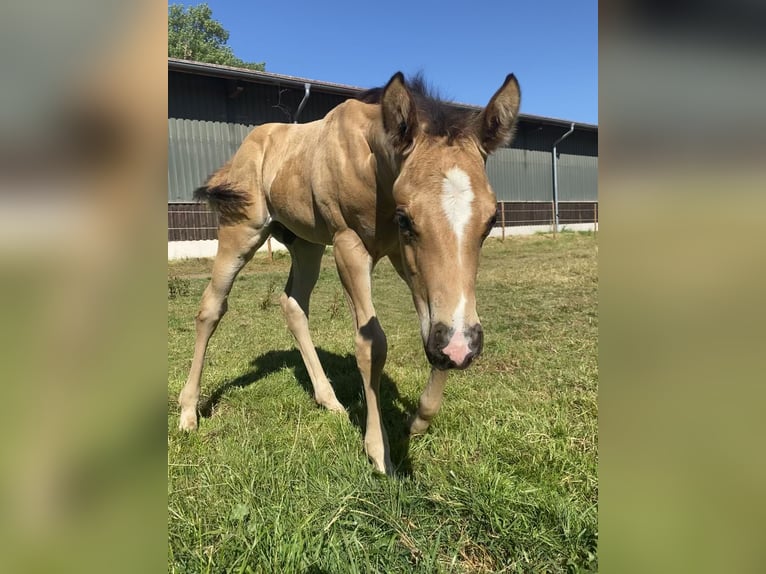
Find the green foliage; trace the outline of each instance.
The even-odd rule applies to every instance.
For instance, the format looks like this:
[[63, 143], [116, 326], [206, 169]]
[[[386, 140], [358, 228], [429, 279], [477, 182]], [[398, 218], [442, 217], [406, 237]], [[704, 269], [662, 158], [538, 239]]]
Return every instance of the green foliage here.
[[333, 298], [330, 304], [330, 308], [329, 319], [334, 320], [338, 315], [343, 305], [342, 298], [342, 294], [340, 289], [336, 289], [334, 292]]
[[277, 305], [261, 305], [274, 284], [283, 285], [289, 270], [289, 257], [271, 262], [261, 253], [244, 269], [229, 298], [229, 310], [210, 343], [203, 384], [199, 431], [189, 434], [179, 433], [177, 397], [188, 373], [195, 336], [194, 317], [210, 273], [210, 261], [190, 260], [170, 263], [169, 274], [189, 278], [190, 294], [168, 302], [168, 572], [312, 572], [367, 573], [592, 572], [598, 570], [597, 379], [597, 236], [571, 233], [486, 241], [477, 283], [478, 308], [485, 331], [484, 353], [468, 370], [450, 374], [443, 407], [424, 436], [409, 440], [404, 423], [415, 408], [429, 372], [409, 291], [386, 260], [375, 268], [373, 287], [376, 310], [388, 336], [388, 359], [381, 382], [381, 402], [398, 477], [376, 476], [364, 454], [362, 438], [366, 412], [354, 351], [354, 336], [330, 250], [326, 255], [312, 300], [311, 326], [320, 359], [347, 414], [330, 413], [315, 406], [308, 374]]
[[173, 4], [168, 6], [168, 57], [246, 68], [261, 71], [265, 70], [265, 63], [247, 63], [235, 56], [231, 48], [226, 45], [229, 38], [229, 32], [217, 21], [212, 16], [212, 9], [204, 2], [196, 6], [185, 7], [181, 4]]
[[276, 278], [272, 278], [268, 284], [265, 291], [263, 298], [260, 303], [259, 306], [261, 310], [266, 310], [275, 303], [272, 300], [274, 294], [277, 288], [278, 282]]
[[188, 279], [174, 275], [168, 278], [168, 298], [171, 299], [188, 295], [190, 287], [190, 283]]

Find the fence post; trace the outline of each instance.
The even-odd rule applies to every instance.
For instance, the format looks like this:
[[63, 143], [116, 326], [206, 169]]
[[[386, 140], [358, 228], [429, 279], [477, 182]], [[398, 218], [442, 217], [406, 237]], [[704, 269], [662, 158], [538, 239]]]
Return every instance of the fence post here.
[[502, 240], [504, 243], [506, 230], [505, 229], [505, 202], [501, 202], [500, 204], [501, 218], [501, 224], [502, 228], [501, 233]]
[[552, 209], [552, 224], [553, 228], [554, 238], [557, 237], [558, 229], [557, 219], [556, 212], [556, 201], [552, 201], [551, 203]]
[[594, 235], [597, 233], [598, 229], [598, 202], [595, 202], [594, 207]]
[[267, 248], [269, 260], [273, 263], [273, 258], [271, 241], [271, 237], [270, 236], [267, 240]]

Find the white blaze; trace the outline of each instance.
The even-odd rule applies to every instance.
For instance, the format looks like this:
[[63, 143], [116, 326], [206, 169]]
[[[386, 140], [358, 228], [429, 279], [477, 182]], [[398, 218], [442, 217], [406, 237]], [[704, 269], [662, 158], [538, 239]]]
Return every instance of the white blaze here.
[[471, 206], [474, 196], [468, 174], [456, 166], [448, 170], [442, 183], [442, 191], [441, 204], [447, 219], [457, 239], [458, 253], [458, 259], [460, 258], [461, 246], [464, 229], [471, 217]]
[[[474, 197], [469, 175], [459, 167], [455, 166], [446, 172], [442, 185], [441, 205], [449, 225], [455, 236], [457, 244], [457, 261], [461, 260], [462, 242], [465, 228], [472, 216], [472, 204]], [[465, 309], [467, 301], [464, 293], [462, 293], [454, 310], [452, 318], [453, 335], [442, 351], [455, 363], [459, 365], [463, 364], [470, 351], [469, 345], [464, 333], [465, 327]]]
[[461, 293], [461, 297], [457, 305], [453, 314], [452, 324], [456, 332], [458, 331], [462, 332], [464, 329], [464, 319], [466, 300], [465, 295]]

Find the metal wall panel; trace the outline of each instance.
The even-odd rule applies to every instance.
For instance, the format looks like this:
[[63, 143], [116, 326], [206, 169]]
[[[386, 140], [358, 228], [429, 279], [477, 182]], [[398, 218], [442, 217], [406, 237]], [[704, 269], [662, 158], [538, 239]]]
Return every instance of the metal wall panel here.
[[[168, 123], [169, 132], [168, 167], [168, 202], [190, 202], [195, 189], [204, 183], [210, 175], [232, 157], [247, 134], [257, 125], [273, 122], [292, 122], [305, 92], [301, 89], [234, 81], [182, 73], [169, 73]], [[320, 119], [345, 99], [341, 95], [323, 93], [315, 90], [311, 94], [298, 120], [303, 123]]]
[[229, 123], [170, 118], [168, 122], [169, 131], [168, 150], [168, 202], [185, 202], [192, 201], [192, 194], [195, 189], [204, 183], [211, 174], [226, 163], [233, 155], [252, 128], [251, 126]]
[[[512, 147], [498, 149], [487, 161], [487, 173], [498, 201], [553, 201], [552, 151], [539, 151]], [[560, 153], [558, 160], [559, 201], [598, 201], [598, 158], [590, 155], [577, 155]]]
[[[168, 171], [168, 201], [173, 202], [187, 202], [192, 200], [193, 190], [203, 184], [207, 177], [232, 157], [241, 143], [254, 126], [232, 123], [170, 118], [168, 122], [169, 130]], [[552, 156], [550, 152], [513, 148], [500, 148], [488, 159], [487, 168], [489, 179], [499, 201], [552, 201]], [[559, 197], [561, 201], [597, 201], [598, 157], [562, 153], [559, 157]]]
[[562, 153], [558, 159], [558, 178], [559, 200], [563, 202], [568, 201], [598, 201], [598, 158], [590, 156], [566, 154]]
[[524, 149], [501, 148], [491, 155], [487, 163], [487, 171], [489, 179], [498, 201], [551, 201], [552, 180], [551, 161], [550, 155], [544, 152]]
[[[169, 121], [168, 202], [191, 202], [193, 190], [202, 185], [209, 175], [229, 160], [245, 137], [254, 126], [270, 122], [291, 122], [304, 94], [299, 88], [210, 77], [201, 75], [169, 72]], [[489, 159], [487, 169], [490, 181], [499, 201], [552, 201], [552, 176], [551, 149], [554, 142], [567, 131], [564, 127], [521, 118], [512, 146], [497, 150]], [[598, 132], [575, 127], [575, 132], [559, 145], [559, 197], [561, 201], [597, 201]], [[299, 119], [301, 123], [319, 119], [347, 98], [314, 88]]]

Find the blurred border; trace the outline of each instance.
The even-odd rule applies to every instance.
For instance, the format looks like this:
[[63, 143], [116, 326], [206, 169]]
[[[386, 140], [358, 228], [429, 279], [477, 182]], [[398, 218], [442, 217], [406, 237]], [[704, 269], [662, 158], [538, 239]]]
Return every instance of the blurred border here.
[[600, 510], [599, 563], [604, 572], [755, 572], [763, 569], [762, 517], [766, 508], [761, 490], [766, 478], [762, 453], [764, 388], [764, 224], [764, 97], [766, 93], [764, 4], [754, 2], [611, 2], [600, 5], [600, 150], [599, 195], [601, 199], [600, 252]]
[[167, 171], [167, 7], [158, 3], [76, 0], [72, 2], [15, 3], [4, 9], [0, 47], [3, 87], [0, 93], [0, 263], [4, 322], [0, 328], [4, 398], [0, 483], [0, 550], [8, 572], [142, 572], [163, 569], [166, 522], [163, 441], [166, 402], [161, 380], [166, 379], [165, 210]]
[[[761, 524], [766, 506], [761, 490], [766, 478], [761, 445], [764, 366], [764, 161], [764, 10], [759, 2], [603, 2], [600, 11], [601, 384], [600, 399], [600, 567], [607, 572], [759, 571], [762, 567]], [[81, 0], [67, 3], [13, 4], [4, 13], [0, 57], [4, 81], [0, 102], [0, 260], [4, 320], [0, 329], [5, 400], [0, 481], [0, 548], [8, 571], [152, 571], [167, 558], [161, 547], [166, 521], [160, 423], [166, 407], [161, 381], [166, 372], [165, 221], [167, 133], [166, 116], [166, 6], [155, 3]]]

